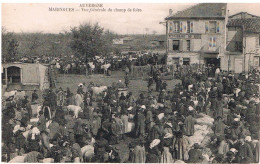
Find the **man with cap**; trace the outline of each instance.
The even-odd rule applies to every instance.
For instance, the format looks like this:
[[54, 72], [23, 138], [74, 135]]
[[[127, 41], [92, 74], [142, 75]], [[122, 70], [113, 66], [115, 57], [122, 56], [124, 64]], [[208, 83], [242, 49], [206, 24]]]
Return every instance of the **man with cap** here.
[[190, 150], [189, 149], [188, 155], [189, 153], [189, 163], [201, 163], [203, 160], [202, 152], [201, 149], [200, 151], [201, 147], [198, 143], [196, 143], [192, 146], [194, 147]]

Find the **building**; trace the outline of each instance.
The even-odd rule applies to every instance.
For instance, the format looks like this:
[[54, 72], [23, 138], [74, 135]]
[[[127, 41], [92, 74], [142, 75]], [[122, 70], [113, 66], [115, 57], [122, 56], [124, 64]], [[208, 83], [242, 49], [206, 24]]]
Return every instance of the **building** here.
[[168, 55], [167, 64], [174, 64], [187, 65], [195, 63], [204, 64], [213, 64], [217, 66], [222, 66], [224, 60], [225, 40], [225, 29], [227, 17], [226, 18], [227, 3], [203, 3], [191, 7], [185, 10], [181, 11], [174, 14], [170, 8], [169, 12], [169, 16], [165, 17], [166, 22], [167, 38], [167, 46], [166, 50]]
[[166, 36], [164, 35], [156, 35], [154, 36], [150, 39], [149, 44], [152, 49], [165, 49], [165, 47], [166, 43], [165, 45]]
[[49, 88], [49, 86], [48, 67], [41, 64], [35, 63], [3, 63], [2, 66], [2, 83], [4, 88], [2, 89], [12, 90], [16, 89], [21, 90], [31, 90], [38, 89], [43, 90]]
[[259, 69], [260, 51], [260, 17], [248, 13], [242, 12], [234, 15], [230, 16], [227, 24], [227, 37], [226, 56], [228, 56], [228, 70], [233, 71], [236, 73], [244, 72], [248, 72], [250, 69], [254, 68]]

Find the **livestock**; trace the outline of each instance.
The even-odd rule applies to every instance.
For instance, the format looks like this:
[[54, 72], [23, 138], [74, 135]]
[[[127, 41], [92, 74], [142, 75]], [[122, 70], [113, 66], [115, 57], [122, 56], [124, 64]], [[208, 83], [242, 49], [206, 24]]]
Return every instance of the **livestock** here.
[[109, 64], [102, 65], [101, 68], [102, 69], [104, 70], [104, 74], [107, 74], [108, 72], [108, 70], [111, 66], [110, 62]]
[[69, 111], [67, 112], [72, 111], [74, 114], [74, 116], [72, 117], [77, 118], [78, 118], [78, 116], [79, 112], [83, 112], [82, 108], [78, 106], [74, 105], [67, 105], [69, 106], [65, 106], [64, 109], [65, 110]]
[[106, 91], [108, 87], [106, 86], [102, 86], [98, 87], [93, 87], [91, 88], [93, 92], [93, 95], [91, 96], [95, 95], [99, 95], [105, 91]]
[[88, 64], [90, 72], [90, 74], [93, 74], [95, 67], [94, 63], [93, 62], [89, 62]]

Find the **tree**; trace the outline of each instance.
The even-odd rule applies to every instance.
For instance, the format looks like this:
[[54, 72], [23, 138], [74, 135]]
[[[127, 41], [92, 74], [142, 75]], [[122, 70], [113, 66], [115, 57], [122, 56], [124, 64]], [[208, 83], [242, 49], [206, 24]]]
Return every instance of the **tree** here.
[[76, 53], [82, 56], [79, 56], [85, 58], [86, 62], [88, 62], [88, 58], [92, 58], [95, 56], [106, 55], [112, 46], [112, 39], [113, 41], [112, 33], [108, 31], [104, 31], [104, 29], [97, 24], [93, 25], [89, 24], [83, 24], [85, 25], [80, 25], [77, 29], [77, 27], [71, 29], [72, 34], [72, 38], [71, 47]]
[[5, 61], [3, 60], [9, 61], [13, 58], [17, 57], [18, 52], [18, 48], [19, 44], [13, 33], [7, 31], [5, 27], [2, 27], [2, 60]]
[[153, 35], [156, 35], [157, 31], [154, 30], [152, 31]]

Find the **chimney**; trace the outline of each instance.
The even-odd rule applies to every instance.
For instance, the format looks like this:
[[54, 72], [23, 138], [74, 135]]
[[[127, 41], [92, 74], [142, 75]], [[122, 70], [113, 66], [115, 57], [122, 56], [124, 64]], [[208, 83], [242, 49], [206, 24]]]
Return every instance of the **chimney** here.
[[223, 8], [221, 10], [221, 16], [225, 16], [226, 12], [226, 10], [227, 9]]
[[172, 15], [173, 11], [172, 9], [169, 9], [169, 15]]

